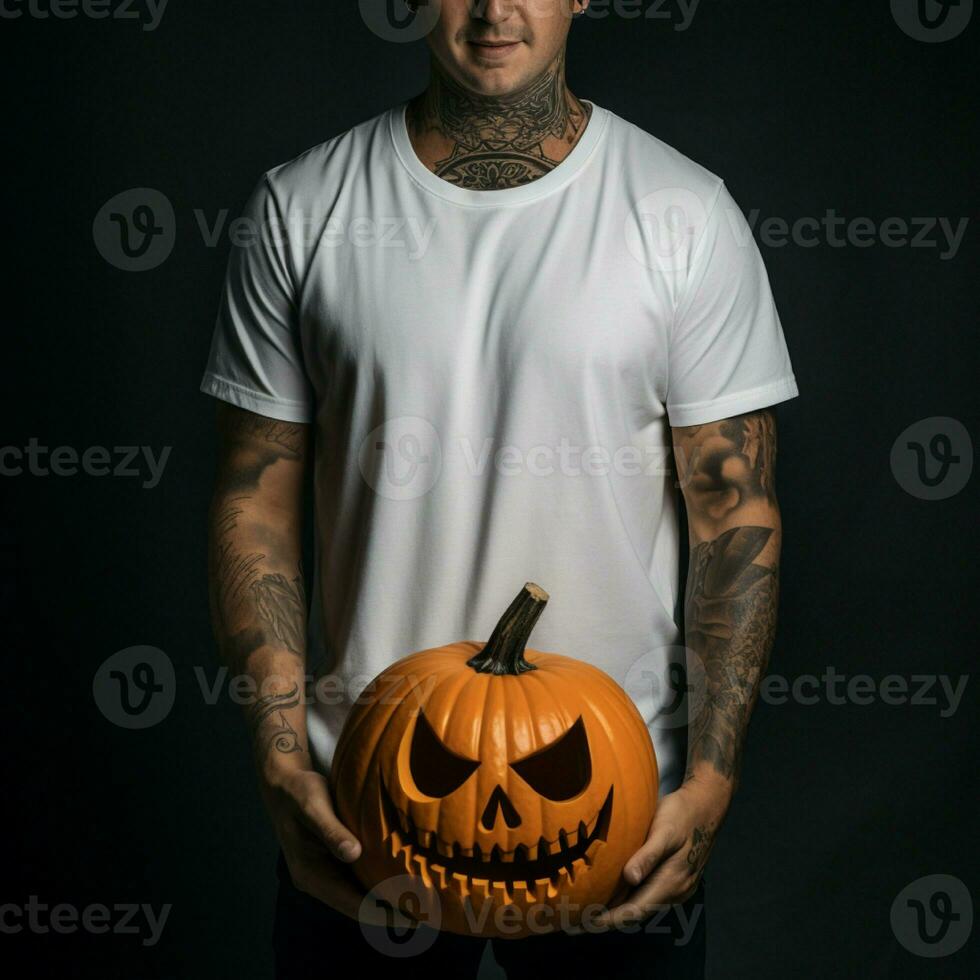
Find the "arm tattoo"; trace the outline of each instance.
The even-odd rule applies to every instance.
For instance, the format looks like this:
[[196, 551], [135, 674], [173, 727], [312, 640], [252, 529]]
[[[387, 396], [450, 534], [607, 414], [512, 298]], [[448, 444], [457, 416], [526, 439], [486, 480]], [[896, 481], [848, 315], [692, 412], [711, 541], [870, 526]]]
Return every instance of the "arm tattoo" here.
[[713, 519], [719, 519], [729, 511], [754, 499], [764, 499], [775, 503], [774, 467], [777, 445], [775, 420], [771, 409], [723, 420], [718, 423], [691, 427], [682, 443], [698, 440], [689, 452], [683, 444], [678, 448], [683, 457], [678, 460], [679, 468], [684, 471], [684, 479], [691, 482], [696, 509], [702, 510]]
[[302, 656], [305, 640], [305, 594], [301, 569], [291, 582], [279, 573], [264, 575], [261, 580], [252, 583], [251, 590], [256, 599], [260, 616], [276, 638], [293, 653]]
[[778, 591], [777, 569], [752, 563], [773, 532], [771, 528], [747, 526], [730, 529], [713, 541], [698, 544], [691, 555], [685, 611], [687, 644], [703, 661], [706, 688], [699, 709], [689, 728], [688, 778], [698, 760], [709, 761], [722, 776], [737, 779], [748, 720], [775, 632]]
[[696, 826], [692, 834], [692, 840], [690, 849], [687, 855], [687, 863], [694, 873], [699, 876], [702, 874], [714, 839], [714, 832], [704, 825]]
[[242, 423], [241, 430], [255, 436], [260, 436], [272, 445], [278, 447], [282, 456], [293, 459], [298, 459], [302, 452], [304, 435], [302, 427], [273, 419], [257, 416]]
[[543, 146], [545, 139], [562, 140], [570, 145], [577, 141], [591, 113], [591, 106], [581, 102], [568, 91], [565, 81], [565, 55], [563, 50], [556, 60], [534, 81], [520, 92], [505, 97], [481, 96], [466, 90], [435, 66], [429, 88], [410, 102], [406, 118], [413, 137], [432, 130], [452, 145], [449, 154], [435, 163], [434, 172], [448, 181], [469, 189], [488, 190], [512, 187], [529, 183], [551, 170], [561, 162], [546, 155]]
[[209, 556], [209, 572], [212, 615], [220, 648], [225, 658], [239, 670], [250, 654], [263, 645], [279, 645], [300, 656], [304, 652], [306, 604], [301, 564], [292, 580], [263, 566], [271, 556], [262, 551], [242, 550], [237, 539], [240, 523], [246, 507], [255, 495], [264, 472], [281, 459], [300, 461], [304, 452], [305, 428], [243, 411], [226, 411], [219, 420], [227, 450], [247, 445], [247, 465], [223, 465], [212, 505]]
[[212, 522], [213, 537], [211, 555], [212, 581], [216, 596], [218, 610], [223, 613], [240, 605], [244, 596], [257, 575], [256, 566], [265, 556], [258, 553], [243, 555], [234, 550], [232, 542], [233, 533], [238, 526], [238, 520], [243, 512], [241, 504], [248, 497], [240, 496], [226, 501], [215, 511]]
[[225, 472], [223, 490], [243, 493], [256, 491], [264, 471], [282, 459], [297, 461], [302, 459], [305, 445], [305, 427], [245, 412], [238, 412], [222, 421], [222, 430], [225, 441], [230, 448], [247, 442], [256, 457], [250, 465], [240, 467], [233, 472]]
[[[694, 444], [685, 466], [690, 486], [685, 491], [693, 524], [702, 529], [738, 520], [740, 507], [749, 519], [708, 540], [700, 540], [691, 550], [685, 599], [686, 644], [703, 663], [705, 688], [689, 725], [687, 779], [692, 776], [697, 762], [709, 762], [718, 773], [737, 783], [748, 723], [774, 639], [779, 588], [777, 559], [760, 560], [762, 553], [778, 554], [780, 536], [774, 477], [776, 446], [775, 417], [770, 409], [687, 429], [680, 441]], [[760, 525], [759, 520], [773, 520], [773, 526]]]
[[298, 685], [294, 685], [289, 691], [265, 696], [260, 698], [248, 708], [247, 716], [249, 724], [252, 729], [257, 750], [265, 750], [265, 754], [274, 751], [285, 754], [301, 751], [306, 751], [300, 742], [297, 734], [287, 719], [284, 712], [299, 705], [301, 701]]

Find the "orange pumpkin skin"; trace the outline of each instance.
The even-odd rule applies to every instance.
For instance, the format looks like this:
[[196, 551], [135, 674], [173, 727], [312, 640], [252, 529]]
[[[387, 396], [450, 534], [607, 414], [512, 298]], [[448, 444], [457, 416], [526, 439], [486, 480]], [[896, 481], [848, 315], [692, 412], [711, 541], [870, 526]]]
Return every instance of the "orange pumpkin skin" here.
[[[521, 648], [523, 671], [516, 673], [479, 672], [471, 664], [489, 644], [465, 641], [412, 654], [383, 671], [354, 704], [340, 737], [331, 766], [331, 786], [339, 817], [362, 843], [362, 854], [352, 867], [365, 889], [436, 927], [460, 934], [514, 938], [579, 924], [588, 906], [615, 904], [630, 890], [621, 875], [625, 862], [645, 841], [657, 803], [658, 769], [650, 733], [631, 699], [613, 679], [591, 664], [562, 655]], [[403, 906], [405, 874], [413, 876], [414, 902]]]

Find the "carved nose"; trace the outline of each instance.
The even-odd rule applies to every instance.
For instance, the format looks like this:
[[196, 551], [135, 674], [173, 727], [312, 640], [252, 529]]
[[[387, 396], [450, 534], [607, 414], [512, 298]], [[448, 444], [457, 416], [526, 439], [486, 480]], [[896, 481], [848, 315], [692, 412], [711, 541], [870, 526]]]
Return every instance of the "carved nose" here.
[[502, 810], [506, 826], [512, 829], [518, 827], [521, 822], [520, 816], [500, 785], [498, 784], [492, 793], [489, 799], [481, 819], [482, 826], [487, 830], [492, 830], [496, 821], [498, 808]]

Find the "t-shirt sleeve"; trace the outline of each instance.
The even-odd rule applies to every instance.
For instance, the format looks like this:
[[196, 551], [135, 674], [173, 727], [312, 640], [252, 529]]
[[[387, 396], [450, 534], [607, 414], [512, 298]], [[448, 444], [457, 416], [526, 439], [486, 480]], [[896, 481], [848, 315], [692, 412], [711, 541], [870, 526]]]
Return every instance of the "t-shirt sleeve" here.
[[313, 395], [304, 366], [299, 332], [294, 271], [291, 266], [286, 227], [271, 183], [266, 173], [254, 188], [243, 214], [245, 234], [231, 247], [207, 364], [200, 387], [202, 391], [247, 410], [284, 421], [309, 422], [313, 416]]
[[685, 426], [705, 423], [762, 408], [797, 396], [798, 390], [763, 260], [746, 219], [723, 183], [706, 217], [701, 236], [693, 247], [687, 280], [677, 305], [669, 341], [666, 408], [671, 426]]

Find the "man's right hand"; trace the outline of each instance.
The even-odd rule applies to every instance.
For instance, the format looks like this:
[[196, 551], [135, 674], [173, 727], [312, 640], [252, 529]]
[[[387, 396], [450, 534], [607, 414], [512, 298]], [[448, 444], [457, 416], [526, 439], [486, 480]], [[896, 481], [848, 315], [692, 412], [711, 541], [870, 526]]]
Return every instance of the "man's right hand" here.
[[354, 919], [390, 924], [382, 906], [360, 911], [364, 892], [348, 864], [360, 856], [360, 842], [335, 814], [326, 779], [314, 769], [308, 749], [303, 696], [307, 610], [301, 557], [302, 489], [310, 452], [310, 424], [287, 422], [253, 413], [222, 401], [217, 408], [218, 462], [209, 516], [209, 580], [212, 617], [219, 652], [233, 674], [250, 676], [260, 697], [245, 711], [252, 733], [260, 787], [295, 887]]
[[[327, 780], [313, 769], [284, 766], [259, 776], [262, 795], [271, 818], [292, 880], [296, 888], [311, 895], [349, 916], [358, 920], [364, 893], [348, 865], [361, 855], [361, 844], [353, 834], [337, 817], [329, 792]], [[387, 924], [382, 916], [379, 924]]]

